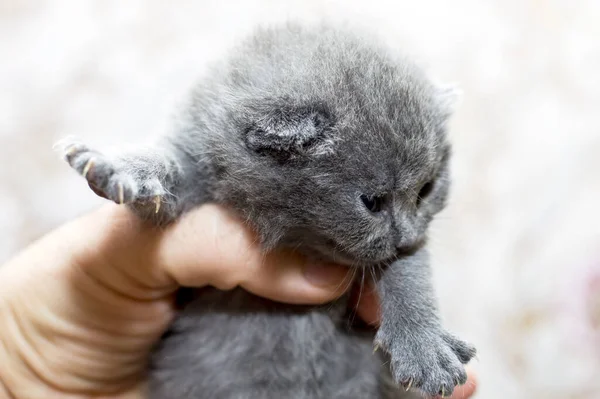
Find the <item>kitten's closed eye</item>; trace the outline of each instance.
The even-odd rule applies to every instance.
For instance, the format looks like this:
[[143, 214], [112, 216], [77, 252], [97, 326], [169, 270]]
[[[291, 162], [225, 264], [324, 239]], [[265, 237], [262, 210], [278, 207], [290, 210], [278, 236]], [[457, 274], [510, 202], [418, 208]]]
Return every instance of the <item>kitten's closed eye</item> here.
[[369, 211], [373, 213], [377, 213], [381, 211], [383, 207], [384, 197], [382, 196], [368, 196], [363, 194], [360, 198], [364, 205]]
[[417, 197], [417, 206], [419, 206], [424, 199], [428, 197], [431, 193], [433, 189], [434, 185], [434, 181], [432, 180], [423, 185], [420, 190]]

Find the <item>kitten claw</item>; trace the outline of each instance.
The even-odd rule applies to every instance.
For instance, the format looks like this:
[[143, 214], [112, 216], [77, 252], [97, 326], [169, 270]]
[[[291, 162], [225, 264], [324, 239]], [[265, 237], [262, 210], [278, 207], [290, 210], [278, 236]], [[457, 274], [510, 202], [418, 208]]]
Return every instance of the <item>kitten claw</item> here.
[[83, 170], [82, 174], [84, 178], [87, 178], [87, 175], [92, 167], [93, 167], [95, 159], [94, 158], [90, 158], [90, 159], [85, 166]]
[[124, 189], [123, 184], [122, 182], [118, 182], [118, 194], [119, 204], [121, 204], [121, 206], [124, 202]]
[[444, 398], [445, 396], [445, 387], [446, 386], [442, 385], [441, 390], [441, 397]]
[[380, 349], [380, 345], [377, 343], [375, 343], [374, 346], [373, 350], [373, 354], [374, 354]]
[[412, 386], [413, 382], [413, 378], [411, 377], [409, 380], [409, 381], [406, 387], [405, 388], [406, 391], [409, 391]]
[[161, 205], [161, 198], [160, 196], [156, 196], [154, 199], [155, 207], [155, 214], [159, 212]]
[[78, 149], [76, 145], [70, 145], [64, 152], [64, 156], [67, 158], [71, 157]]

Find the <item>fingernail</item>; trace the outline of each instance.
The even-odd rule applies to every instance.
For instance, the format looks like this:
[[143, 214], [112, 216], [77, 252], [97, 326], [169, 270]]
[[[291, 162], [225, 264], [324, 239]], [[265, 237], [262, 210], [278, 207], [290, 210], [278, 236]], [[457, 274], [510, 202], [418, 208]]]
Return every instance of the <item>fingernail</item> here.
[[308, 264], [304, 269], [304, 276], [313, 285], [321, 287], [329, 287], [339, 285], [343, 281], [346, 271], [342, 268], [336, 265], [312, 264]]

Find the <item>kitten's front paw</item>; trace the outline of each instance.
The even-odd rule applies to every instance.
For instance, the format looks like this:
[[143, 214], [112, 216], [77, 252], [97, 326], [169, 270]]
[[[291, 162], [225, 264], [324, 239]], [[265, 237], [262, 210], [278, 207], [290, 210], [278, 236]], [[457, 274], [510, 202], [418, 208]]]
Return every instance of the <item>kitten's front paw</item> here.
[[119, 204], [148, 203], [154, 202], [158, 212], [164, 191], [158, 179], [144, 179], [134, 173], [126, 164], [125, 160], [117, 162], [79, 142], [71, 140], [61, 143], [60, 149], [66, 161], [86, 179], [91, 189], [98, 195]]
[[[396, 382], [402, 385], [406, 389], [415, 388], [420, 390], [432, 398], [438, 395], [443, 397], [451, 395], [455, 387], [466, 382], [467, 376], [463, 365], [469, 362], [476, 352], [475, 348], [461, 340], [442, 330], [428, 330], [399, 335], [397, 330], [382, 326], [377, 333], [375, 341], [376, 348], [381, 346], [391, 357], [391, 370]], [[395, 334], [387, 334], [391, 331]]]

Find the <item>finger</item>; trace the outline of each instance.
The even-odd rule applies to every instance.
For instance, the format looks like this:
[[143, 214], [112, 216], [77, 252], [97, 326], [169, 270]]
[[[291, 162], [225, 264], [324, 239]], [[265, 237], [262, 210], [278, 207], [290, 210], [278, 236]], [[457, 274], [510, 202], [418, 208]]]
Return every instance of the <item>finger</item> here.
[[338, 297], [350, 287], [351, 279], [348, 269], [341, 266], [315, 263], [310, 263], [306, 259], [287, 253], [275, 253], [265, 256], [262, 262], [254, 267], [252, 272], [246, 275], [245, 280], [240, 283], [243, 288], [257, 295], [281, 302], [300, 304], [312, 304], [325, 303]]
[[464, 385], [456, 387], [454, 391], [453, 395], [451, 395], [450, 399], [467, 399], [474, 395], [476, 391], [477, 387], [477, 379], [475, 375], [472, 371], [467, 368], [467, 372], [468, 376], [467, 381]]
[[378, 326], [380, 321], [380, 305], [376, 290], [371, 282], [366, 282], [362, 292], [354, 294], [355, 305], [357, 314], [363, 321], [370, 325]]
[[189, 212], [168, 228], [156, 240], [154, 251], [150, 255], [150, 261], [154, 262], [181, 286], [191, 286], [198, 287], [210, 284], [222, 289], [231, 289], [244, 279], [247, 269], [254, 268], [261, 262], [262, 258], [256, 238], [249, 229], [244, 226], [229, 213], [214, 205], [205, 205]]
[[149, 397], [149, 393], [147, 385], [144, 381], [143, 383], [140, 383], [126, 391], [111, 397], [107, 397], [104, 399], [146, 399]]
[[189, 213], [162, 234], [154, 256], [162, 267], [180, 286], [201, 286], [210, 285], [225, 290], [240, 286], [257, 295], [282, 302], [311, 304], [325, 302], [343, 294], [347, 273], [346, 269], [339, 266], [312, 264], [302, 257], [288, 253], [276, 252], [266, 254], [262, 252], [256, 235], [231, 214], [222, 208], [214, 205], [205, 205]]

